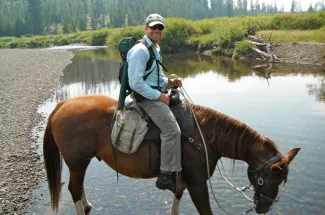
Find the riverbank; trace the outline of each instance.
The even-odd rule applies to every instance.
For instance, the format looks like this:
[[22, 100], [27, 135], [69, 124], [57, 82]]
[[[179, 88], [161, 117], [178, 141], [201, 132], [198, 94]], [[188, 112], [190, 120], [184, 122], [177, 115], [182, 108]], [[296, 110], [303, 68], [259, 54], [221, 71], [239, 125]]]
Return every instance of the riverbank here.
[[302, 64], [309, 65], [325, 66], [325, 43], [311, 43], [313, 42], [306, 43], [308, 42], [300, 43], [283, 43], [275, 42], [274, 45], [276, 55], [280, 61], [280, 63]]
[[49, 97], [58, 83], [63, 70], [71, 61], [73, 54], [67, 51], [31, 49], [25, 50], [18, 49], [10, 50], [0, 50], [0, 104], [1, 108], [0, 115], [0, 143], [1, 147], [0, 166], [0, 214], [22, 214], [22, 210], [28, 207], [31, 201], [30, 191], [34, 188], [38, 186], [40, 181], [45, 179], [45, 174], [42, 163], [31, 136], [31, 129], [43, 118], [37, 112], [38, 105]]
[[[294, 43], [283, 43], [275, 41], [273, 43], [275, 54], [279, 60], [279, 63], [292, 64], [307, 65], [320, 66], [325, 67], [325, 43], [304, 42]], [[216, 51], [207, 49], [209, 50], [202, 51], [202, 54], [210, 56], [212, 55], [229, 57], [231, 58], [234, 53], [233, 50], [223, 49], [219, 49], [217, 53]], [[259, 62], [259, 60], [250, 59], [250, 61], [254, 61], [257, 65]], [[243, 61], [247, 60], [245, 57]]]
[[[45, 173], [43, 169], [43, 164], [40, 157], [37, 153], [31, 135], [31, 129], [43, 118], [36, 111], [39, 104], [47, 99], [55, 88], [59, 80], [59, 77], [63, 75], [62, 71], [71, 61], [72, 53], [64, 50], [18, 49], [11, 50], [0, 50], [0, 133], [1, 154], [0, 161], [0, 214], [23, 214], [22, 210], [27, 208], [32, 200], [30, 193], [40, 182], [45, 180]], [[325, 50], [325, 43], [301, 43], [295, 44], [289, 43], [287, 44], [276, 44], [275, 47], [277, 55], [283, 63], [288, 63], [312, 65], [320, 65], [324, 60], [317, 54]]]

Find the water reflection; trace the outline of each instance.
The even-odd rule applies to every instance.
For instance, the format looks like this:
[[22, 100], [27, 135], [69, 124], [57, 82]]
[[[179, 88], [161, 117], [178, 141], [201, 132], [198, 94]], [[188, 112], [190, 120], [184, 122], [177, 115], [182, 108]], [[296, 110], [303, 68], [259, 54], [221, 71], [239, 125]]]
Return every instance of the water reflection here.
[[323, 78], [321, 79], [320, 79], [318, 83], [314, 84], [308, 84], [307, 86], [309, 95], [315, 95], [317, 101], [321, 101], [325, 102], [325, 79]]
[[56, 95], [56, 99], [59, 101], [65, 98], [69, 98], [74, 97], [85, 94], [102, 94], [111, 95], [117, 98], [117, 88], [119, 88], [118, 76], [119, 66], [118, 58], [118, 54], [115, 50], [103, 49], [96, 50], [92, 50], [75, 52], [75, 56], [72, 61], [72, 63], [65, 70], [64, 78], [62, 80], [62, 87]]
[[[194, 102], [217, 110], [240, 120], [244, 122], [276, 142], [283, 153], [294, 147], [299, 147], [303, 148], [290, 167], [289, 183], [285, 188], [289, 190], [281, 195], [282, 200], [270, 214], [317, 214], [325, 210], [325, 206], [323, 202], [325, 182], [323, 158], [325, 134], [323, 130], [325, 125], [324, 82], [325, 72], [323, 68], [306, 66], [275, 65], [271, 70], [268, 66], [258, 66], [240, 63], [227, 59], [220, 59], [199, 55], [195, 53], [186, 53], [174, 55], [164, 55], [164, 63], [169, 70], [168, 74], [175, 73], [184, 78], [184, 86]], [[171, 204], [172, 196], [169, 192], [162, 192], [154, 188], [154, 180], [137, 180], [121, 177], [119, 185], [116, 181], [116, 173], [105, 165], [93, 159], [87, 171], [85, 182], [85, 188], [91, 201], [94, 205], [93, 214], [167, 214]], [[56, 92], [54, 97], [50, 98], [40, 107], [39, 111], [47, 115], [52, 111], [56, 103], [62, 99], [93, 93], [109, 95], [117, 99], [119, 90], [118, 75], [120, 58], [117, 51], [113, 49], [102, 49], [98, 50], [76, 52], [72, 63], [65, 70], [61, 86]], [[225, 184], [218, 173], [213, 176], [213, 186], [223, 206], [228, 210], [234, 213], [242, 212], [250, 206], [242, 197]], [[69, 179], [66, 167], [63, 172], [62, 178], [65, 183], [62, 190], [62, 199], [60, 203], [60, 214], [75, 214], [73, 202], [67, 188]], [[48, 204], [49, 198], [46, 182], [42, 187], [34, 192], [38, 195], [42, 193], [41, 199], [27, 213], [51, 214]], [[226, 160], [226, 168], [234, 179], [236, 184], [247, 185], [246, 164], [237, 164], [234, 171], [231, 160]], [[189, 195], [186, 191], [181, 202], [181, 214], [197, 214]], [[211, 201], [214, 213], [220, 213], [218, 206]], [[37, 143], [42, 144], [40, 138]]]

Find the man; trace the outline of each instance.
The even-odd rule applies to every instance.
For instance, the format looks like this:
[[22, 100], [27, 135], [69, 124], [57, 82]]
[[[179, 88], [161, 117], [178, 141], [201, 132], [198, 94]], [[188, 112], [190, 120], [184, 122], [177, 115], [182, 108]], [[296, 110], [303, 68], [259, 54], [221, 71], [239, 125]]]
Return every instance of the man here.
[[[179, 79], [175, 79], [168, 84], [168, 80], [163, 72], [162, 67], [158, 62], [162, 60], [158, 43], [162, 37], [165, 26], [163, 17], [158, 14], [151, 14], [146, 18], [144, 27], [145, 33], [144, 39], [148, 47], [152, 46], [156, 59], [153, 63], [150, 69], [146, 71], [146, 65], [150, 57], [150, 53], [147, 47], [142, 43], [137, 43], [127, 54], [129, 84], [131, 89], [134, 90], [134, 97], [139, 106], [143, 108], [153, 121], [161, 130], [161, 156], [160, 175], [159, 175], [155, 186], [160, 189], [168, 189], [175, 193], [176, 187], [176, 177], [181, 170], [181, 132], [174, 115], [173, 114], [168, 105], [169, 105], [170, 99], [167, 93], [167, 86], [174, 86], [181, 87], [183, 82]], [[144, 77], [150, 73], [150, 74], [144, 81]]]

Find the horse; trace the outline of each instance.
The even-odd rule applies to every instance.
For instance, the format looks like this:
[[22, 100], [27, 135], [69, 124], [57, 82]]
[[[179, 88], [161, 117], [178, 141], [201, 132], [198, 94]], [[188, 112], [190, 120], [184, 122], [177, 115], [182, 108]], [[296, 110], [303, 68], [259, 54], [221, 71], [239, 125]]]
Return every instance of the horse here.
[[[132, 178], [145, 179], [157, 177], [160, 171], [160, 155], [158, 147], [148, 147], [153, 141], [144, 140], [137, 151], [131, 155], [120, 152], [113, 148], [111, 140], [112, 119], [118, 102], [109, 96], [99, 95], [87, 95], [60, 101], [48, 118], [43, 141], [43, 154], [51, 200], [51, 209], [58, 212], [59, 202], [61, 191], [61, 182], [62, 160], [63, 158], [69, 170], [70, 176], [68, 188], [71, 194], [78, 215], [88, 214], [92, 206], [87, 199], [83, 185], [86, 170], [92, 158], [96, 157], [102, 160], [113, 169], [124, 175]], [[206, 142], [209, 170], [212, 176], [218, 161], [222, 157], [245, 161], [248, 165], [248, 177], [255, 191], [254, 200], [256, 213], [267, 213], [276, 200], [280, 184], [287, 181], [288, 171], [288, 166], [297, 154], [300, 148], [291, 149], [285, 156], [281, 154], [273, 141], [257, 132], [245, 124], [215, 110], [197, 105], [191, 104], [193, 111]], [[191, 138], [182, 138], [182, 179], [199, 214], [209, 215], [213, 212], [210, 206], [207, 181], [208, 177], [205, 153], [196, 146], [203, 145], [197, 127]], [[179, 206], [183, 191], [175, 193], [170, 213], [179, 215]]]

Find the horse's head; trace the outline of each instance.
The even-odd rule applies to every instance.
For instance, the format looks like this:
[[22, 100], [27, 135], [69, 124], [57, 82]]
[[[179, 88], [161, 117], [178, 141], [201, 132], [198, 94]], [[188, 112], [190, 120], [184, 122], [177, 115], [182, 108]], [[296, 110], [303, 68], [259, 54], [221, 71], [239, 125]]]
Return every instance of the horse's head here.
[[248, 166], [248, 177], [255, 190], [254, 198], [254, 202], [256, 205], [255, 209], [257, 213], [266, 213], [272, 209], [273, 203], [278, 201], [277, 197], [279, 189], [279, 187], [282, 183], [286, 183], [287, 179], [288, 171], [288, 167], [290, 163], [294, 158], [297, 154], [300, 148], [295, 148], [290, 151], [285, 157], [278, 155], [272, 158], [268, 161], [261, 165], [256, 168]]

